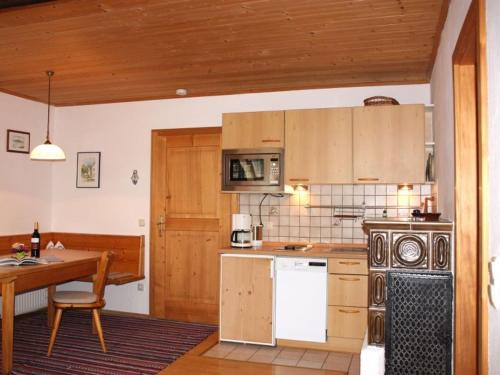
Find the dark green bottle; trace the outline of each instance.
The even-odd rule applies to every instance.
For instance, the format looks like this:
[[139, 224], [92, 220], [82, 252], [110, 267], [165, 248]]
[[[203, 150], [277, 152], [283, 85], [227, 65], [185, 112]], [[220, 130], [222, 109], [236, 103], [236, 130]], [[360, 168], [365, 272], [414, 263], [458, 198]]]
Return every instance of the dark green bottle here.
[[38, 222], [34, 222], [34, 232], [32, 233], [31, 240], [31, 256], [39, 258], [40, 256], [40, 235], [38, 229]]

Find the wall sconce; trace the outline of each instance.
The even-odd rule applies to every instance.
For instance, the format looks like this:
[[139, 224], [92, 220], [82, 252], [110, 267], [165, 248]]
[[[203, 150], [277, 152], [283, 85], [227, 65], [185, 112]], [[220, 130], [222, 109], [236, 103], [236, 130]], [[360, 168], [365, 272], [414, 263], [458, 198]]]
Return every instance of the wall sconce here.
[[408, 191], [413, 190], [413, 184], [408, 184], [404, 183], [406, 184], [398, 184], [398, 191]]
[[137, 170], [133, 170], [133, 172], [131, 178], [132, 183], [135, 185], [137, 184], [139, 179], [138, 172]]

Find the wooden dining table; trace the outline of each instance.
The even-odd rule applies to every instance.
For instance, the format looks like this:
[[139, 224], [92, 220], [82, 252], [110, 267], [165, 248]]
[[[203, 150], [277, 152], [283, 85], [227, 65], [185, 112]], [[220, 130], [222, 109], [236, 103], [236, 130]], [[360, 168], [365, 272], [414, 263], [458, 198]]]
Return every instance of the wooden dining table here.
[[92, 251], [60, 249], [41, 250], [41, 257], [54, 256], [62, 261], [45, 264], [41, 264], [25, 266], [0, 266], [0, 276], [2, 301], [2, 374], [8, 374], [12, 371], [13, 363], [13, 341], [15, 301], [15, 294], [47, 287], [48, 291], [48, 326], [52, 327], [53, 317], [53, 309], [51, 298], [57, 284], [96, 274], [101, 253]]

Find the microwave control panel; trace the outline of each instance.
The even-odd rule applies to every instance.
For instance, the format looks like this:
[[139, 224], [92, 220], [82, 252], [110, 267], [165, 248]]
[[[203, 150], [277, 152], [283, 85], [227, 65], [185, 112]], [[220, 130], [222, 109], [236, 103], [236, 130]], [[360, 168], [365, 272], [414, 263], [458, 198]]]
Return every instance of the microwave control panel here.
[[270, 161], [270, 169], [269, 184], [272, 185], [279, 185], [280, 175], [280, 170], [279, 159], [277, 158], [271, 158]]

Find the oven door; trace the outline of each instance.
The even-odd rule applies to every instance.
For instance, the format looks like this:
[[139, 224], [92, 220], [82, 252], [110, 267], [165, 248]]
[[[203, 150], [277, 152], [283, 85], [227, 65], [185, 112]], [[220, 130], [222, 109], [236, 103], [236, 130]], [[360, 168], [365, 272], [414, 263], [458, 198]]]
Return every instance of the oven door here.
[[281, 149], [275, 149], [264, 152], [249, 152], [250, 150], [241, 151], [235, 150], [223, 150], [223, 172], [222, 191], [282, 191], [283, 187], [282, 183], [283, 179], [282, 172], [282, 154]]

